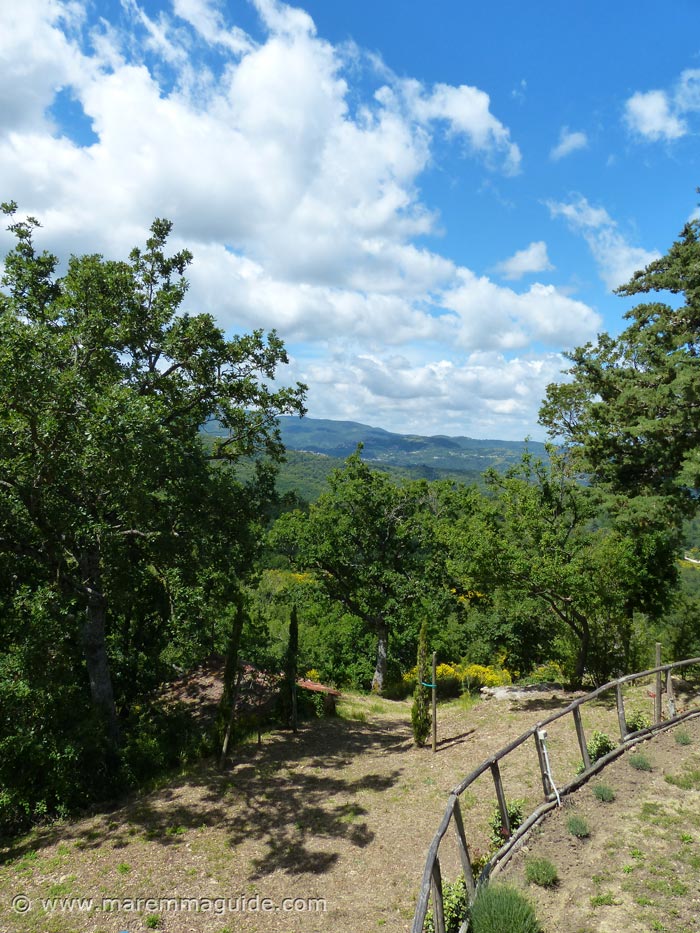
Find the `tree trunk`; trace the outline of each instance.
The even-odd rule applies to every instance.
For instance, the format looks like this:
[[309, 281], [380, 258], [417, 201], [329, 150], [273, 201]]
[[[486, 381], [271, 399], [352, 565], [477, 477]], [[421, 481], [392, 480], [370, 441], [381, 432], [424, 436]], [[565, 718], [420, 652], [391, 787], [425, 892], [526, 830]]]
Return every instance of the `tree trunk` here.
[[90, 684], [92, 702], [104, 717], [109, 740], [113, 747], [117, 747], [119, 740], [119, 730], [106, 646], [106, 619], [107, 601], [102, 592], [99, 549], [94, 547], [81, 555], [82, 586], [87, 600], [85, 619], [82, 630], [82, 643]]
[[372, 691], [378, 693], [384, 688], [387, 670], [387, 660], [389, 632], [387, 623], [383, 620], [379, 620], [375, 626], [377, 633], [377, 652], [376, 665], [372, 683]]
[[241, 594], [236, 595], [236, 607], [230, 635], [224, 674], [224, 686], [218, 712], [221, 728], [226, 721], [223, 744], [219, 763], [221, 768], [225, 766], [226, 757], [235, 719], [237, 701], [242, 678], [243, 670], [239, 663], [239, 651], [243, 627], [245, 620], [245, 611]]
[[585, 673], [590, 644], [590, 629], [587, 620], [581, 619], [580, 641], [576, 664], [574, 686], [580, 687]]

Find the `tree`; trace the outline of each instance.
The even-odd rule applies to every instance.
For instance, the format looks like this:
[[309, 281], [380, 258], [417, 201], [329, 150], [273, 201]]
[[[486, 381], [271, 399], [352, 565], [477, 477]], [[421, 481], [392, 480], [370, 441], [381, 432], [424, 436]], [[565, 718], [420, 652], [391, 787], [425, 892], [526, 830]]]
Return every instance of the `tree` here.
[[376, 663], [372, 683], [373, 690], [381, 690], [385, 684], [390, 634], [410, 612], [416, 602], [438, 579], [429, 524], [424, 521], [424, 512], [428, 497], [426, 484], [422, 482], [397, 486], [385, 475], [371, 469], [362, 461], [359, 450], [346, 460], [345, 468], [334, 472], [328, 479], [329, 488], [305, 513], [298, 511], [281, 516], [272, 530], [271, 543], [287, 554], [294, 565], [303, 570], [312, 570], [326, 593], [364, 623], [364, 627], [376, 636]]
[[683, 296], [677, 306], [661, 301], [639, 304], [624, 316], [631, 324], [616, 338], [602, 333], [595, 344], [589, 343], [569, 355], [572, 365], [567, 372], [572, 381], [549, 386], [539, 420], [578, 453], [582, 470], [614, 492], [629, 498], [656, 497], [665, 511], [672, 510], [672, 518], [695, 512], [700, 474], [700, 220], [688, 222], [666, 255], [636, 273], [617, 293], [626, 296], [655, 293]]
[[652, 539], [645, 541], [648, 551], [641, 551], [636, 540], [611, 524], [597, 490], [581, 484], [566, 456], [551, 450], [549, 465], [525, 456], [521, 464], [502, 475], [492, 471], [487, 474], [489, 494], [481, 509], [462, 522], [454, 522], [452, 543], [453, 571], [497, 608], [503, 630], [516, 626], [516, 654], [531, 661], [550, 660], [558, 650], [570, 663], [572, 681], [580, 684], [586, 672], [598, 680], [631, 666], [634, 612], [659, 613], [670, 581], [657, 572], [657, 565], [664, 567], [661, 549], [653, 550]]
[[[254, 512], [270, 483], [262, 470], [255, 488], [243, 489], [232, 474], [216, 464], [263, 452], [274, 460], [282, 453], [275, 419], [281, 412], [303, 412], [304, 386], [272, 390], [265, 384], [288, 359], [276, 333], [226, 338], [210, 315], [179, 313], [188, 286], [183, 274], [192, 257], [186, 249], [167, 257], [165, 249], [172, 224], [156, 219], [144, 251], [134, 249], [125, 263], [91, 255], [70, 258], [65, 276], [57, 276], [58, 258], [34, 248], [35, 218], [10, 223], [17, 243], [6, 259], [0, 310], [0, 597], [7, 621], [4, 636], [8, 649], [16, 642], [26, 610], [26, 588], [49, 594], [65, 630], [66, 651], [80, 646], [93, 706], [103, 719], [112, 747], [118, 744], [119, 726], [108, 644], [121, 645], [137, 624], [142, 640], [151, 621], [160, 631], [159, 650], [179, 615], [178, 606], [210, 598], [223, 604], [235, 594], [235, 575], [251, 555]], [[213, 416], [229, 431], [208, 451], [200, 441], [199, 427]], [[9, 203], [2, 208], [12, 218], [17, 205]]]
[[430, 732], [432, 720], [429, 688], [424, 685], [430, 675], [428, 656], [428, 641], [427, 624], [424, 620], [420, 630], [417, 655], [417, 683], [414, 693], [414, 698], [411, 717], [415, 744], [419, 746], [424, 745]]

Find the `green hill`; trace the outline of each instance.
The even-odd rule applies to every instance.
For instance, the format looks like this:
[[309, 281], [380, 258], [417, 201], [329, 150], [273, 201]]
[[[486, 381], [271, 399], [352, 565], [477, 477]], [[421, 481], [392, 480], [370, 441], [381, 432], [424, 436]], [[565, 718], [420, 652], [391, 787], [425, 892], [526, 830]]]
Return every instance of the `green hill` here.
[[427, 468], [460, 472], [468, 471], [480, 473], [489, 467], [500, 469], [519, 461], [525, 448], [544, 458], [546, 449], [542, 443], [475, 439], [462, 436], [450, 437], [443, 435], [426, 436], [398, 434], [356, 422], [306, 418], [301, 419], [288, 416], [279, 419], [283, 442], [288, 449], [315, 453], [343, 459], [353, 453], [359, 443], [363, 444], [363, 459], [393, 466]]
[[[356, 450], [359, 443], [363, 444], [362, 459], [397, 479], [451, 479], [466, 483], [477, 483], [487, 468], [503, 470], [518, 462], [525, 450], [545, 459], [546, 451], [542, 443], [493, 440], [482, 440], [465, 437], [406, 435], [394, 433], [357, 422], [284, 416], [279, 419], [281, 436], [287, 450], [286, 461], [281, 467], [277, 482], [280, 494], [295, 492], [306, 501], [314, 501], [323, 490], [329, 472], [343, 465], [344, 460]], [[224, 431], [216, 422], [209, 422], [203, 433], [212, 438]], [[237, 470], [243, 478], [251, 467], [240, 463]]]

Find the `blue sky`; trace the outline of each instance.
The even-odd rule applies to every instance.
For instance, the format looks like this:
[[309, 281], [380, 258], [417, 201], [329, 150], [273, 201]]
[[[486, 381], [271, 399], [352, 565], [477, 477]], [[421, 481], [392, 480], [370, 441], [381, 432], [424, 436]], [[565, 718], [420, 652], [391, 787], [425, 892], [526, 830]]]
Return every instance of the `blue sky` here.
[[228, 333], [277, 328], [291, 355], [280, 380], [307, 382], [309, 415], [362, 421], [392, 430], [504, 438], [543, 437], [536, 415], [547, 386], [566, 364], [561, 352], [593, 339], [600, 330], [618, 332], [631, 301], [613, 296], [611, 289], [666, 250], [697, 206], [700, 177], [700, 11], [695, 0], [675, 0], [664, 9], [646, 0], [469, 4], [455, 0], [312, 0], [297, 8], [272, 0], [25, 0], [0, 6], [0, 195], [43, 220], [40, 244], [62, 256], [89, 251], [121, 258], [143, 241], [153, 216], [175, 221], [174, 247], [186, 244], [195, 254], [187, 310], [212, 312]]

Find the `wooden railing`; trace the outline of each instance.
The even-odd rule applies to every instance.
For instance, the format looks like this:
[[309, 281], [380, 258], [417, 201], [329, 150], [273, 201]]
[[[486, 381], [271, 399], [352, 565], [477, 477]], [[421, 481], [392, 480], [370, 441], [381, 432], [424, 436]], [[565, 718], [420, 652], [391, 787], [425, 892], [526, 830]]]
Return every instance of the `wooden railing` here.
[[[657, 646], [657, 666], [652, 669], [618, 678], [575, 700], [568, 706], [541, 721], [487, 759], [451, 790], [442, 820], [429, 848], [413, 922], [412, 933], [423, 933], [427, 912], [432, 907], [434, 933], [445, 933], [440, 847], [448, 831], [452, 829], [469, 898], [473, 900], [478, 886], [486, 881], [495, 870], [505, 864], [519, 839], [550, 810], [557, 806], [561, 797], [573, 791], [593, 774], [636, 742], [689, 717], [700, 714], [700, 708], [677, 713], [672, 678], [672, 671], [700, 664], [700, 657], [664, 665], [659, 664], [659, 646]], [[487, 770], [492, 777], [505, 842], [485, 865], [476, 883], [459, 798]], [[534, 743], [543, 789], [543, 802], [515, 830], [511, 830], [508, 805], [501, 775], [500, 762], [531, 739]], [[613, 689], [615, 693], [620, 740], [614, 750], [591, 762], [581, 715], [581, 707]], [[572, 715], [584, 768], [575, 778], [559, 788], [555, 789], [546, 741], [546, 727], [568, 715]], [[634, 731], [628, 730], [622, 688], [625, 684], [651, 677], [655, 678], [654, 703], [654, 720], [649, 727]], [[667, 719], [662, 718], [662, 683], [665, 676]], [[466, 920], [459, 933], [466, 933]]]

